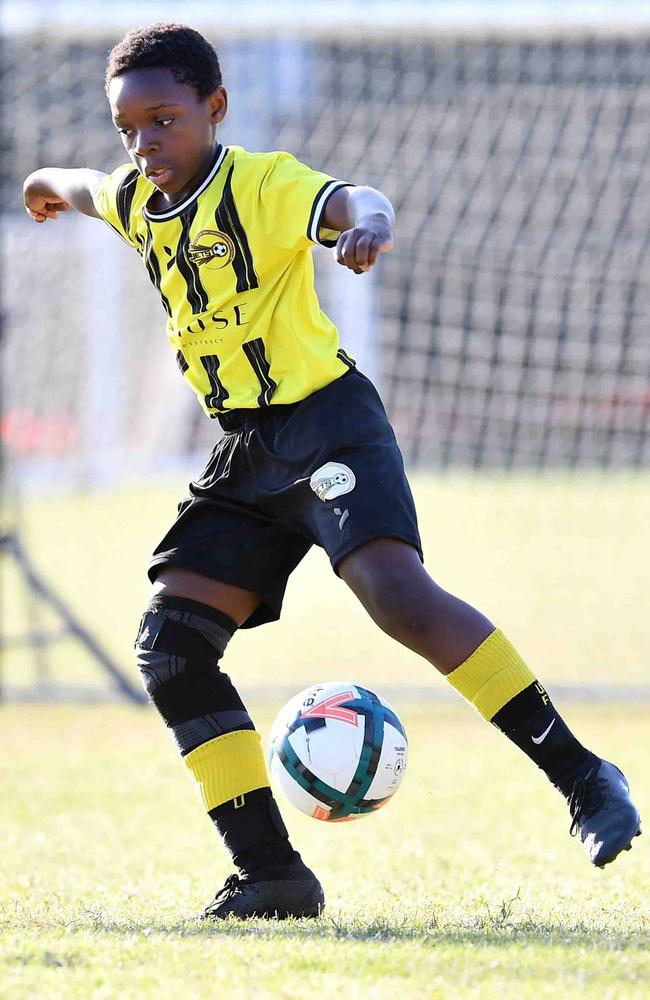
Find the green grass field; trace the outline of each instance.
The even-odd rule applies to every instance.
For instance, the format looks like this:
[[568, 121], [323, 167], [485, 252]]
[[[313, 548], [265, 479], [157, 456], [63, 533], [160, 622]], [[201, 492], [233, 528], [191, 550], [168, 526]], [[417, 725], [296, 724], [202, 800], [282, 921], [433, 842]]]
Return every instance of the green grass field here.
[[[445, 688], [434, 671], [384, 637], [366, 618], [317, 552], [301, 566], [290, 583], [282, 622], [236, 637], [225, 664], [244, 693], [347, 676], [374, 687], [403, 689], [395, 705], [408, 727], [411, 755], [404, 786], [386, 810], [354, 823], [329, 827], [284, 808], [293, 839], [323, 879], [328, 909], [320, 922], [205, 926], [194, 919], [230, 869], [185, 771], [152, 708], [14, 705], [0, 708], [2, 850], [0, 854], [0, 998], [4, 1000], [304, 997], [309, 991], [363, 998], [416, 997], [450, 1000], [645, 999], [650, 991], [650, 857], [645, 839], [603, 872], [593, 870], [568, 832], [569, 816], [564, 802], [531, 763], [465, 705], [409, 701], [409, 687]], [[442, 479], [414, 483], [429, 569], [443, 584], [480, 606], [506, 629], [550, 688], [561, 683], [647, 685], [647, 574], [649, 482], [639, 477], [557, 479]], [[132, 642], [148, 587], [142, 566], [171, 516], [178, 488], [161, 488], [29, 503], [23, 512], [25, 536], [38, 567], [94, 629], [115, 658], [133, 677]], [[643, 815], [650, 815], [650, 705], [567, 706], [564, 715], [582, 740], [626, 769]], [[98, 671], [74, 644], [64, 643], [52, 659], [55, 677], [106, 687]], [[4, 565], [2, 619], [5, 630], [18, 631], [26, 622], [18, 576]], [[16, 650], [4, 658], [3, 679], [14, 686], [32, 684], [30, 655]], [[265, 734], [280, 703], [272, 696], [252, 709]]]
[[[328, 909], [321, 921], [206, 925], [192, 919], [227, 874], [228, 865], [183, 768], [153, 712], [121, 707], [5, 708], [2, 712], [2, 911], [0, 993], [4, 1000], [137, 998], [288, 997], [337, 993], [348, 997], [534, 1000], [541, 997], [646, 1000], [650, 978], [650, 858], [643, 838], [608, 870], [593, 870], [569, 835], [565, 803], [530, 763], [468, 708], [399, 706], [410, 735], [411, 759], [403, 787], [385, 811], [354, 823], [329, 826], [284, 809], [294, 842], [320, 874], [328, 897]], [[650, 712], [632, 708], [625, 711], [572, 709], [570, 716], [583, 737], [620, 762], [634, 779], [642, 813], [650, 810], [647, 764]], [[265, 733], [271, 720], [268, 709], [256, 714]]]
[[[548, 684], [589, 683], [643, 684], [648, 682], [647, 613], [650, 477], [615, 476], [475, 478], [452, 475], [413, 481], [428, 571], [445, 587], [472, 602], [498, 623]], [[54, 498], [27, 505], [23, 512], [24, 534], [37, 566], [91, 627], [125, 671], [133, 672], [132, 645], [148, 588], [145, 570], [150, 552], [167, 529], [184, 486], [181, 480], [176, 485], [106, 494]], [[351, 676], [364, 684], [441, 687], [436, 673], [414, 655], [383, 638], [334, 573], [322, 552], [313, 549], [290, 580], [281, 623], [239, 634], [228, 652], [228, 668], [243, 687], [305, 686], [322, 677]], [[3, 568], [3, 600], [0, 614], [5, 630], [16, 631], [25, 621], [23, 594], [11, 566]], [[63, 646], [53, 659], [56, 676], [62, 679], [102, 682], [73, 648]], [[31, 683], [30, 655], [16, 651], [5, 665], [5, 679], [15, 683]]]

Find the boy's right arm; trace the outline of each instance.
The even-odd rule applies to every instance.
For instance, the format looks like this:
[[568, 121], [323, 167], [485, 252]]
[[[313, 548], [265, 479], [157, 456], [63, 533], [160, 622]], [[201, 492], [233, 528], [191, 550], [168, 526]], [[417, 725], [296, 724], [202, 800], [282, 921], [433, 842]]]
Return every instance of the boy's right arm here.
[[27, 212], [35, 221], [41, 223], [49, 219], [56, 219], [59, 212], [72, 208], [81, 213], [96, 218], [101, 218], [93, 202], [93, 191], [100, 180], [107, 176], [104, 172], [84, 168], [74, 169], [52, 168], [42, 168], [30, 174], [24, 182], [24, 201]]

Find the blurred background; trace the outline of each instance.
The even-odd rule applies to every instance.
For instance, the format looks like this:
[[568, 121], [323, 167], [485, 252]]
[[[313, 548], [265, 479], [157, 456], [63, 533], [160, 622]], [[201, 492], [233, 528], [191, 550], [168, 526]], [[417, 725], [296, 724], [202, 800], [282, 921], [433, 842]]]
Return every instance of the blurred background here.
[[[391, 416], [412, 478], [429, 571], [445, 586], [478, 605], [506, 630], [553, 690], [566, 697], [649, 700], [648, 612], [650, 416], [650, 7], [640, 3], [372, 2], [70, 2], [5, 2], [2, 11], [2, 429], [5, 505], [2, 548], [2, 696], [8, 699], [96, 699], [139, 696], [130, 649], [147, 592], [146, 561], [214, 442], [216, 430], [179, 376], [166, 341], [161, 304], [136, 256], [97, 221], [66, 216], [38, 228], [22, 211], [21, 182], [37, 166], [87, 166], [110, 171], [125, 159], [102, 89], [106, 54], [128, 29], [156, 20], [184, 21], [204, 32], [217, 47], [231, 104], [221, 141], [257, 150], [284, 149], [337, 177], [378, 187], [391, 198], [397, 213], [396, 247], [372, 274], [357, 277], [336, 266], [327, 251], [315, 250], [320, 301], [341, 329], [342, 343], [376, 382]], [[282, 622], [237, 637], [226, 664], [245, 692], [275, 699], [319, 679], [342, 677], [435, 699], [448, 693], [433, 671], [376, 631], [319, 553], [311, 553], [290, 583]]]

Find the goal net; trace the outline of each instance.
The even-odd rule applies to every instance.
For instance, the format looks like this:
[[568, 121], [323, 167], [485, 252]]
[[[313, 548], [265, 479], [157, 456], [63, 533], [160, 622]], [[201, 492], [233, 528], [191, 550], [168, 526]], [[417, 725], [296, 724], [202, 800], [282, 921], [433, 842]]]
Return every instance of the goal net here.
[[[314, 250], [320, 301], [341, 329], [342, 344], [379, 385], [410, 471], [636, 471], [650, 465], [650, 20], [639, 4], [627, 23], [609, 22], [512, 24], [512, 4], [487, 3], [484, 23], [468, 25], [459, 17], [466, 4], [293, 2], [223, 4], [183, 3], [182, 18], [204, 32], [218, 47], [231, 108], [220, 138], [256, 150], [285, 149], [333, 176], [383, 189], [397, 209], [396, 245], [371, 274], [358, 277], [337, 266], [327, 251]], [[25, 174], [42, 165], [91, 166], [110, 171], [125, 159], [103, 95], [103, 73], [108, 50], [131, 26], [181, 17], [176, 3], [7, 3], [0, 14], [6, 35], [0, 72], [3, 106], [2, 209], [3, 326], [1, 431], [6, 466], [23, 493], [63, 493], [61, 511], [77, 491], [108, 491], [172, 472], [177, 485], [200, 468], [220, 429], [205, 417], [178, 372], [164, 333], [165, 314], [140, 262], [104, 225], [70, 214], [38, 228], [24, 214], [20, 191]], [[69, 592], [90, 612], [100, 565], [113, 565], [127, 538], [144, 561], [148, 540], [127, 532], [133, 508], [120, 502], [106, 511], [98, 537], [64, 550], [46, 569], [71, 561], [81, 570]], [[136, 591], [122, 602], [104, 601], [105, 639], [126, 658]], [[593, 664], [607, 644], [596, 628], [575, 621], [577, 655]], [[51, 601], [30, 633], [43, 648], [63, 617]], [[589, 601], [616, 615], [601, 568], [594, 566]], [[624, 517], [615, 501], [591, 532], [616, 535]], [[563, 478], [561, 489], [544, 493], [546, 522], [567, 509]], [[639, 571], [634, 552], [619, 572], [632, 596]], [[624, 629], [634, 649], [646, 651], [644, 623]], [[628, 550], [646, 518], [639, 507], [628, 520]], [[572, 534], [600, 489], [595, 486], [565, 531]], [[470, 534], [477, 510], [468, 508], [466, 517], [474, 561], [481, 528]], [[44, 529], [31, 547], [39, 557], [52, 542]], [[81, 625], [63, 614], [65, 634], [77, 634]], [[556, 653], [541, 635], [538, 644], [550, 661]], [[514, 535], [504, 513], [501, 539]], [[618, 595], [628, 614], [637, 601]], [[484, 514], [492, 531], [500, 517]]]
[[[394, 22], [388, 31], [347, 30], [306, 18], [304, 30], [223, 27], [202, 8], [201, 28], [217, 43], [232, 108], [222, 139], [257, 149], [282, 148], [337, 176], [378, 187], [392, 198], [398, 218], [396, 247], [371, 278], [342, 274], [325, 251], [316, 251], [321, 299], [342, 327], [343, 343], [377, 379], [411, 467], [640, 467], [650, 459], [650, 258], [650, 34], [647, 29], [466, 29]], [[4, 386], [3, 438], [25, 477], [77, 486], [101, 484], [172, 467], [211, 443], [215, 432], [176, 373], [163, 333], [163, 315], [144, 272], [106, 228], [86, 220], [65, 218], [36, 232], [20, 208], [20, 183], [39, 164], [88, 165], [110, 170], [124, 159], [105, 104], [102, 83], [106, 52], [133, 19], [120, 25], [95, 23], [93, 32], [68, 22], [46, 33], [25, 23], [4, 45], [2, 80], [6, 155], [3, 159]]]

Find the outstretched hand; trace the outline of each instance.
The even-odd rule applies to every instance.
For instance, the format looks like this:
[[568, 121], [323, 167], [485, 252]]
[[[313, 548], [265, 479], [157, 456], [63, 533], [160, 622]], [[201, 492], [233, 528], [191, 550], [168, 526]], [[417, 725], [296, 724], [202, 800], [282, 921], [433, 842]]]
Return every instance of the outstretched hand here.
[[27, 191], [24, 198], [25, 202], [25, 208], [30, 217], [40, 224], [48, 219], [56, 219], [59, 212], [66, 211], [71, 208], [70, 204], [61, 199], [53, 199], [49, 196], [39, 194], [32, 191]]
[[338, 240], [333, 252], [337, 262], [359, 274], [369, 271], [375, 264], [379, 254], [390, 251], [393, 247], [393, 238], [392, 229], [388, 218], [383, 214], [378, 214], [360, 221], [355, 227], [342, 233]]

